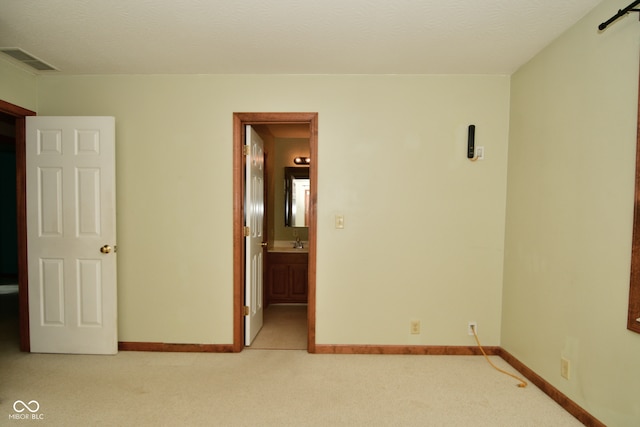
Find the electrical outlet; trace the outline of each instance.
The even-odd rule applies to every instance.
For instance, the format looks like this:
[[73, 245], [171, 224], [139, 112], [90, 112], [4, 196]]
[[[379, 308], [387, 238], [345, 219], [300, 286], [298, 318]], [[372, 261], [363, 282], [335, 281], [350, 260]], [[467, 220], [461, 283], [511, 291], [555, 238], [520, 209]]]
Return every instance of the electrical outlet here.
[[476, 335], [478, 332], [478, 328], [477, 323], [476, 321], [469, 321], [468, 324], [468, 335], [473, 336], [474, 334], [474, 329]]
[[413, 320], [412, 322], [411, 320], [410, 330], [411, 334], [420, 334], [420, 321], [418, 320]]
[[563, 357], [561, 357], [560, 373], [562, 377], [568, 380], [570, 379], [570, 360]]

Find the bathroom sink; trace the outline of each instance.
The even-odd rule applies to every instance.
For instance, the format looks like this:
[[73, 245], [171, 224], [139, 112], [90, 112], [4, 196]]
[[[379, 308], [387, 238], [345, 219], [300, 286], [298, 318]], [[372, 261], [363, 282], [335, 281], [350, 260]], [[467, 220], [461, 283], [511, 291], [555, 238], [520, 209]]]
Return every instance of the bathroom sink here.
[[306, 246], [302, 248], [295, 248], [291, 246], [276, 246], [274, 247], [268, 248], [268, 251], [271, 252], [290, 253], [288, 252], [295, 253], [308, 253], [308, 249]]

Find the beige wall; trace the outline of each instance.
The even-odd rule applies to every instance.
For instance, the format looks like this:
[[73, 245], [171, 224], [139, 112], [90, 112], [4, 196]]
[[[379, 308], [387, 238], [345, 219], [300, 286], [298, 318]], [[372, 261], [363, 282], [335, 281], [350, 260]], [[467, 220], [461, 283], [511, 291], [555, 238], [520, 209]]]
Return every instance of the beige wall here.
[[3, 101], [8, 102], [33, 111], [37, 110], [36, 76], [1, 58], [0, 59], [0, 97]]
[[[39, 115], [115, 115], [117, 136], [119, 339], [123, 341], [154, 341], [178, 343], [232, 343], [232, 113], [247, 111], [270, 112], [313, 111], [319, 113], [319, 157], [317, 309], [317, 342], [331, 344], [390, 344], [473, 345], [465, 329], [468, 320], [476, 320], [486, 345], [499, 345], [500, 337], [509, 88], [508, 76], [45, 76], [38, 78]], [[477, 143], [486, 147], [486, 160], [472, 164], [465, 157], [467, 125], [477, 125]], [[409, 335], [411, 319], [422, 320], [422, 335]], [[346, 229], [334, 229], [334, 213], [345, 214]]]
[[[505, 258], [502, 346], [572, 399], [610, 426], [637, 426], [640, 422], [638, 387], [640, 383], [640, 336], [626, 330], [634, 191], [634, 178], [638, 89], [638, 58], [640, 26], [635, 15], [622, 19], [599, 35], [596, 26], [629, 3], [624, 0], [605, 2], [512, 76], [511, 116]], [[567, 357], [571, 363], [571, 380], [560, 378], [560, 357]]]

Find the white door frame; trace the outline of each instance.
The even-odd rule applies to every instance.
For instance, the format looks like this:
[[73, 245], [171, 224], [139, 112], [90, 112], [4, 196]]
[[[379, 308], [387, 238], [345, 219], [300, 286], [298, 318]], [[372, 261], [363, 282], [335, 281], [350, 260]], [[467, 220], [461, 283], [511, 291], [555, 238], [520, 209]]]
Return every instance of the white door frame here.
[[308, 123], [310, 130], [310, 136], [309, 141], [311, 162], [309, 171], [311, 184], [310, 193], [308, 278], [308, 334], [307, 351], [314, 354], [316, 350], [315, 334], [316, 326], [316, 255], [317, 223], [318, 127], [318, 113], [233, 113], [233, 120], [233, 256], [234, 260], [233, 275], [233, 352], [240, 352], [244, 347], [244, 308], [245, 275], [244, 268], [245, 240], [243, 235], [244, 217], [244, 197], [245, 193], [244, 178], [245, 170], [244, 166], [245, 156], [243, 155], [244, 131], [246, 125], [269, 124], [295, 124]]

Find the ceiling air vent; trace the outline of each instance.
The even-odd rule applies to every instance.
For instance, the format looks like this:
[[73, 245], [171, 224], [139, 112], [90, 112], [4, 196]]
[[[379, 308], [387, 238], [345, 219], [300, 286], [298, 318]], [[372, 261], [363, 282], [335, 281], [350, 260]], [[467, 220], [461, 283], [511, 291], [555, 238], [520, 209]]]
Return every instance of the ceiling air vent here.
[[32, 55], [19, 48], [12, 47], [10, 48], [0, 48], [0, 52], [1, 52], [17, 60], [26, 65], [39, 71], [58, 71], [57, 69]]

